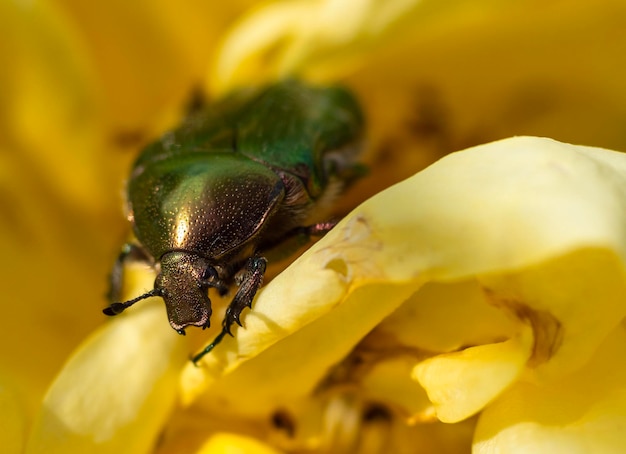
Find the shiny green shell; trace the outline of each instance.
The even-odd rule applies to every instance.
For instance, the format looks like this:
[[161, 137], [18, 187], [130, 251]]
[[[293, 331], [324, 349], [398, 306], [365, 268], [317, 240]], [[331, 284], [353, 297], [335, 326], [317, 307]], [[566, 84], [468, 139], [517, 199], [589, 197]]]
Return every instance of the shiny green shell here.
[[363, 118], [357, 102], [349, 92], [340, 87], [312, 87], [291, 79], [262, 89], [240, 91], [188, 118], [182, 126], [146, 148], [136, 161], [128, 185], [128, 203], [136, 237], [157, 262], [164, 254], [173, 251], [188, 251], [206, 258], [213, 262], [238, 262], [254, 252], [276, 246], [285, 234], [306, 222], [331, 183], [348, 179], [353, 176], [358, 143], [362, 135]]

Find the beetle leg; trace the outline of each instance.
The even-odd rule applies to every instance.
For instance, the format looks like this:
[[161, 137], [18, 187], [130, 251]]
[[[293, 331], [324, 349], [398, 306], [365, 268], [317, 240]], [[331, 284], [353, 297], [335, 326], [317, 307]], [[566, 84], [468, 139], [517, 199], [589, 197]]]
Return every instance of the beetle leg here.
[[327, 221], [300, 228], [303, 229], [303, 233], [309, 236], [322, 236], [329, 232], [333, 228], [336, 226], [337, 222], [336, 220]]
[[209, 267], [205, 272], [205, 274], [202, 278], [201, 282], [204, 286], [215, 288], [218, 292], [221, 297], [225, 296], [228, 292], [229, 288], [224, 281], [220, 279], [217, 271], [213, 267]]
[[223, 297], [228, 293], [229, 289], [229, 287], [222, 281], [213, 281], [207, 283], [208, 286], [216, 289], [221, 297]]
[[267, 260], [263, 257], [256, 256], [248, 259], [246, 265], [244, 273], [241, 277], [241, 283], [234, 297], [226, 311], [223, 323], [223, 329], [232, 336], [230, 328], [233, 323], [237, 323], [241, 327], [240, 314], [245, 307], [251, 307], [254, 296], [262, 284], [263, 278], [266, 268]]
[[199, 353], [192, 357], [191, 360], [195, 366], [198, 366], [197, 362], [201, 359], [207, 354], [212, 351], [214, 347], [218, 345], [226, 334], [228, 334], [226, 330], [222, 328], [222, 330], [211, 343], [203, 350]]
[[111, 302], [117, 301], [119, 300], [122, 288], [124, 266], [129, 260], [144, 262], [151, 265], [153, 264], [152, 259], [142, 247], [133, 243], [127, 243], [122, 246], [122, 249], [113, 266], [109, 279], [109, 289], [107, 293], [107, 299]]
[[311, 225], [295, 227], [284, 235], [283, 240], [278, 245], [274, 245], [270, 247], [282, 246], [285, 241], [295, 238], [304, 245], [309, 241], [311, 237], [322, 237], [337, 225], [338, 221], [334, 220], [330, 220]]
[[332, 220], [307, 226], [302, 226], [294, 228], [285, 234], [279, 242], [263, 244], [260, 251], [268, 260], [271, 263], [280, 261], [289, 257], [299, 249], [309, 243], [312, 237], [320, 237], [324, 235], [336, 225], [337, 221]]
[[297, 227], [287, 232], [284, 237], [287, 241], [292, 238], [299, 238], [300, 242], [304, 245], [309, 241], [311, 237], [319, 237], [323, 236], [327, 233], [333, 228], [334, 228], [338, 221], [334, 220], [330, 220], [307, 226], [303, 226]]
[[222, 330], [210, 344], [202, 351], [190, 359], [195, 364], [218, 345], [226, 334], [233, 335], [229, 328], [234, 322], [241, 326], [240, 317], [242, 310], [246, 307], [251, 307], [255, 295], [262, 284], [263, 277], [265, 272], [267, 261], [264, 257], [254, 256], [247, 260], [241, 284], [235, 296], [227, 309], [222, 325]]

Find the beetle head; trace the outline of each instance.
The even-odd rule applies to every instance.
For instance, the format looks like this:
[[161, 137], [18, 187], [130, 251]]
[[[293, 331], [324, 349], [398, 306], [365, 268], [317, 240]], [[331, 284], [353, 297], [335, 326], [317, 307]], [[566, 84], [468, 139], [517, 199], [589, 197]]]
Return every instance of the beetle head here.
[[217, 274], [215, 270], [210, 264], [207, 259], [188, 252], [176, 251], [165, 254], [161, 259], [161, 271], [155, 281], [155, 290], [164, 299], [170, 324], [179, 334], [184, 334], [184, 328], [188, 326], [209, 327], [211, 312], [211, 302], [208, 296], [208, 287], [217, 286]]
[[220, 280], [217, 272], [207, 259], [188, 252], [176, 251], [165, 254], [161, 260], [161, 271], [157, 277], [153, 289], [133, 299], [123, 302], [115, 302], [103, 310], [104, 314], [111, 316], [117, 315], [136, 303], [147, 298], [161, 296], [164, 300], [170, 324], [179, 334], [185, 334], [184, 328], [188, 326], [209, 327], [211, 312], [211, 302], [208, 296], [208, 288], [213, 287], [217, 288], [222, 297], [229, 288]]

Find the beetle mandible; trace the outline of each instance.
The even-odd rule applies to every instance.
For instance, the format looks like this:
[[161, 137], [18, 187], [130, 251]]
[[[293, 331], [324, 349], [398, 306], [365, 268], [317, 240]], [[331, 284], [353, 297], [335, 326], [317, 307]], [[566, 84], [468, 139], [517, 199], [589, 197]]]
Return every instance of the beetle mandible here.
[[196, 363], [229, 333], [233, 322], [241, 325], [240, 314], [245, 307], [251, 307], [254, 296], [262, 283], [268, 256], [279, 253], [296, 239], [323, 234], [335, 225], [320, 218], [341, 189], [358, 177], [363, 168], [357, 161], [363, 130], [363, 116], [357, 101], [346, 89], [339, 87], [313, 87], [291, 79], [254, 90], [240, 90], [213, 104], [190, 115], [181, 126], [145, 148], [133, 165], [127, 188], [128, 216], [139, 244], [125, 244], [111, 275], [111, 297], [113, 302], [119, 297], [124, 262], [133, 256], [153, 265], [157, 273], [153, 289], [127, 302], [114, 302], [103, 311], [108, 315], [117, 315], [138, 301], [158, 295], [164, 300], [170, 325], [181, 335], [187, 326], [209, 327], [212, 310], [208, 292], [213, 287], [223, 296], [232, 284], [238, 284], [238, 288], [226, 311], [221, 332], [211, 344], [193, 358]]

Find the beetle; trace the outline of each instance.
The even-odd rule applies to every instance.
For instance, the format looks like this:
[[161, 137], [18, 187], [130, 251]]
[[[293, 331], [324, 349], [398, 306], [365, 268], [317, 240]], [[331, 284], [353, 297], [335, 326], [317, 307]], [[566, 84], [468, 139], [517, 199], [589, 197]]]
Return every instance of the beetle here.
[[125, 245], [112, 271], [110, 296], [114, 302], [120, 292], [124, 263], [131, 258], [151, 263], [157, 273], [153, 289], [131, 300], [111, 303], [103, 312], [107, 315], [117, 315], [140, 300], [158, 295], [164, 300], [170, 325], [181, 335], [190, 326], [209, 328], [212, 310], [208, 289], [213, 288], [223, 296], [234, 283], [238, 288], [226, 311], [221, 332], [212, 343], [192, 359], [195, 364], [229, 333], [234, 322], [241, 325], [240, 315], [243, 309], [252, 305], [253, 298], [262, 284], [268, 257], [290, 252], [310, 237], [325, 234], [335, 223], [324, 219], [331, 204], [341, 190], [361, 175], [364, 167], [357, 162], [363, 136], [364, 118], [357, 100], [347, 89], [337, 86], [311, 86], [295, 80], [285, 80], [262, 88], [236, 91], [216, 103], [191, 114], [181, 125], [144, 149], [133, 165], [127, 185], [128, 216], [138, 243]]

